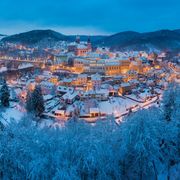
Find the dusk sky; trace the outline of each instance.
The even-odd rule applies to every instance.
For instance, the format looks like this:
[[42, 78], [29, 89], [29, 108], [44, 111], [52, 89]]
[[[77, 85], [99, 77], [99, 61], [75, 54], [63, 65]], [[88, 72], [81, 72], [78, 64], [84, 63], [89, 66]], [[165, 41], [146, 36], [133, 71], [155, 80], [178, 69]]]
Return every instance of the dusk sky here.
[[0, 34], [12, 34], [35, 29], [52, 29], [67, 34], [86, 34], [90, 35], [97, 34], [109, 34], [129, 30], [142, 32], [151, 31], [162, 29], [176, 29], [180, 28], [180, 0], [27, 0], [0, 0]]

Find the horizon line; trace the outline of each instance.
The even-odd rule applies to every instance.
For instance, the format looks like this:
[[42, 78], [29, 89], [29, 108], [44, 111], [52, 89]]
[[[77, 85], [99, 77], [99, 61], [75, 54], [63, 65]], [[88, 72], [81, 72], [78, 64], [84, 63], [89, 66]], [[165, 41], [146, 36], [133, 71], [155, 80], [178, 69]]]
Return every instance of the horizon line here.
[[0, 35], [5, 36], [9, 36], [18, 35], [23, 33], [27, 33], [33, 31], [48, 31], [48, 30], [56, 32], [66, 36], [91, 36], [89, 37], [94, 36], [109, 36], [114, 35], [120, 33], [126, 32], [130, 32], [143, 33], [141, 34], [145, 33], [149, 33], [153, 32], [166, 30], [169, 31], [173, 31], [180, 30], [180, 28], [173, 29], [169, 28], [157, 29], [149, 31], [141, 31], [129, 30], [119, 31], [112, 33], [114, 32], [110, 33], [105, 33], [99, 34], [101, 33], [95, 34], [95, 33], [90, 35], [90, 33], [81, 33], [83, 34], [79, 33], [75, 34], [76, 33], [61, 33], [60, 31], [56, 30], [53, 28], [37, 28], [32, 29], [23, 31], [20, 31], [16, 33], [10, 34], [6, 34], [2, 33], [2, 35], [0, 32]]

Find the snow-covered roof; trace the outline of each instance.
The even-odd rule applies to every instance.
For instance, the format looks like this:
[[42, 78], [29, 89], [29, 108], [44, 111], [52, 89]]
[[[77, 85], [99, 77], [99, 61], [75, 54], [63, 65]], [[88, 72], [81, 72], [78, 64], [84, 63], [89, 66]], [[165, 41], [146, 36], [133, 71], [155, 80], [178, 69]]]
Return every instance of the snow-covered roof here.
[[66, 100], [69, 99], [67, 100], [72, 100], [79, 94], [75, 91], [73, 92], [67, 92], [64, 96], [63, 94], [62, 99]]
[[131, 65], [138, 66], [138, 63], [136, 61], [132, 61], [131, 64]]
[[30, 63], [22, 63], [24, 64], [20, 64], [18, 67], [18, 69], [24, 69], [34, 67], [34, 65]]
[[83, 44], [78, 44], [77, 47], [77, 49], [88, 49], [86, 48], [88, 47]]
[[73, 92], [74, 90], [74, 88], [73, 87], [59, 86], [57, 87], [57, 91], [66, 92]]
[[43, 75], [46, 76], [50, 77], [52, 74], [50, 71], [43, 71]]
[[87, 78], [87, 74], [80, 74], [79, 73], [78, 78]]
[[74, 80], [71, 78], [65, 78], [61, 81], [63, 82], [66, 83], [70, 83]]
[[55, 110], [55, 114], [65, 114], [65, 110]]
[[7, 71], [7, 67], [1, 67], [0, 70], [0, 74], [2, 72], [6, 72]]
[[123, 83], [122, 82], [121, 87], [129, 87], [130, 85], [130, 83]]
[[109, 90], [107, 89], [100, 89], [96, 91], [94, 90], [90, 90], [86, 92], [85, 91], [85, 95], [95, 95], [93, 94], [97, 95], [101, 95], [99, 94], [108, 96], [109, 92]]
[[91, 108], [89, 109], [90, 113], [99, 113], [100, 112], [99, 108]]
[[116, 61], [107, 61], [106, 64], [106, 66], [116, 66], [120, 65], [120, 63]]
[[133, 79], [128, 82], [134, 84], [135, 83], [136, 84], [140, 82], [136, 79]]
[[48, 100], [52, 99], [54, 97], [52, 95], [48, 94], [49, 95], [44, 95], [43, 98], [45, 101]]
[[99, 58], [100, 56], [100, 54], [95, 52], [88, 52], [87, 55], [88, 58]]
[[91, 80], [94, 81], [100, 81], [101, 80], [101, 76], [98, 74], [93, 74], [95, 75], [91, 75]]
[[54, 84], [48, 81], [42, 81], [40, 84], [43, 86], [53, 87], [54, 85]]

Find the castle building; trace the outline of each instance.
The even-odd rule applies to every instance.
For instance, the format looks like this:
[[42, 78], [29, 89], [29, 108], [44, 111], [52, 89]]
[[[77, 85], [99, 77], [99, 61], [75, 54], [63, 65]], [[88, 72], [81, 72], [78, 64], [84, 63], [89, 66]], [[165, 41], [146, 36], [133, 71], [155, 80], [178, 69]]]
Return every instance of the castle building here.
[[75, 52], [76, 56], [86, 56], [88, 52], [91, 52], [92, 51], [92, 47], [91, 42], [89, 37], [86, 44], [81, 44], [79, 40], [78, 42], [79, 42], [77, 46], [76, 45], [76, 49]]
[[128, 59], [107, 59], [89, 58], [84, 58], [80, 57], [82, 58], [75, 58], [74, 61], [74, 65], [75, 69], [79, 72], [92, 73], [98, 73], [96, 72], [103, 74], [113, 76], [117, 75], [124, 74], [129, 70], [130, 60]]

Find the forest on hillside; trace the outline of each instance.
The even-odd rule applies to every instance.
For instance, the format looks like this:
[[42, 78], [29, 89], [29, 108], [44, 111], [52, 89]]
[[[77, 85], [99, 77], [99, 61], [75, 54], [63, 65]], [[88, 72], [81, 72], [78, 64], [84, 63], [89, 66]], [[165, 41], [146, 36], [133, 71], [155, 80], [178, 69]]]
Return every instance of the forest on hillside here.
[[0, 179], [4, 180], [11, 179], [45, 179], [61, 180], [78, 179], [88, 180], [97, 179], [135, 179], [139, 180], [148, 179], [178, 179], [180, 175], [180, 86], [176, 84], [172, 84], [164, 93], [160, 108], [154, 107], [147, 109], [143, 109], [124, 118], [121, 124], [117, 125], [113, 118], [108, 118], [104, 121], [99, 121], [93, 125], [80, 121], [68, 121], [64, 126], [53, 128], [46, 127], [43, 128], [34, 123], [32, 116], [27, 115], [19, 122], [12, 121], [9, 125], [0, 129]]

